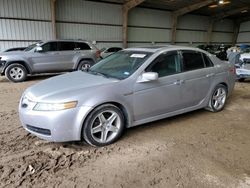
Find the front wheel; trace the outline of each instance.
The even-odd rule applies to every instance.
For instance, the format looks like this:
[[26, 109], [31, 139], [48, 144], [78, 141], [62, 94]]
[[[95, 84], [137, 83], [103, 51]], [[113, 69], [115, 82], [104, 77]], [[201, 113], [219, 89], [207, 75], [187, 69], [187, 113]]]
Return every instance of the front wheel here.
[[227, 96], [227, 90], [226, 86], [225, 86], [221, 84], [220, 84], [216, 86], [214, 90], [210, 99], [209, 105], [206, 109], [213, 112], [217, 112], [221, 111], [224, 107], [226, 102]]
[[5, 75], [7, 78], [9, 80], [13, 82], [21, 82], [25, 80], [26, 80], [27, 76], [27, 70], [23, 65], [19, 64], [15, 64], [17, 63], [13, 64], [12, 64], [7, 67], [5, 71]]
[[82, 132], [83, 137], [88, 144], [95, 146], [103, 146], [108, 145], [116, 141], [121, 135], [124, 129], [124, 118], [123, 114], [119, 108], [111, 104], [106, 104], [98, 107], [91, 112], [88, 116], [83, 126], [84, 126]]

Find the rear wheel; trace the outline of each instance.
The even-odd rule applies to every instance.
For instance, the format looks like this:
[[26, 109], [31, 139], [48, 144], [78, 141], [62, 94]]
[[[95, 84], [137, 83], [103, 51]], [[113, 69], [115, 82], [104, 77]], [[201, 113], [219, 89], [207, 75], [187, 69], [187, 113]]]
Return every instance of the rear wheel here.
[[84, 126], [82, 132], [83, 137], [88, 144], [95, 146], [103, 146], [108, 145], [116, 141], [121, 135], [124, 129], [124, 118], [123, 114], [119, 108], [111, 104], [105, 104], [93, 110], [88, 116], [84, 124]]
[[5, 71], [5, 75], [7, 78], [9, 80], [13, 82], [21, 82], [25, 80], [26, 80], [27, 76], [27, 70], [23, 65], [15, 63], [16, 64], [12, 64], [7, 67]]
[[89, 71], [88, 70], [93, 64], [93, 62], [88, 60], [84, 60], [80, 61], [80, 62], [78, 66], [77, 70], [85, 71]]
[[206, 109], [213, 112], [217, 112], [221, 111], [224, 107], [226, 102], [227, 96], [227, 90], [226, 86], [225, 86], [221, 84], [220, 84], [216, 86], [214, 90], [210, 99], [209, 105]]

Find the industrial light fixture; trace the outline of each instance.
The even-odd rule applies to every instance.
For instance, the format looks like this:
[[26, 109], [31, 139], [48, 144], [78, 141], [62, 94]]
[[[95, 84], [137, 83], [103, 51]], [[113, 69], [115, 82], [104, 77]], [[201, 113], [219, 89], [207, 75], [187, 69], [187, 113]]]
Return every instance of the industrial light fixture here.
[[242, 10], [241, 13], [247, 13], [249, 11], [246, 9], [244, 10]]
[[216, 8], [216, 7], [225, 5], [231, 3], [229, 0], [219, 0], [214, 4], [210, 5], [209, 8]]
[[224, 0], [219, 0], [219, 2], [217, 2], [221, 5], [224, 4]]

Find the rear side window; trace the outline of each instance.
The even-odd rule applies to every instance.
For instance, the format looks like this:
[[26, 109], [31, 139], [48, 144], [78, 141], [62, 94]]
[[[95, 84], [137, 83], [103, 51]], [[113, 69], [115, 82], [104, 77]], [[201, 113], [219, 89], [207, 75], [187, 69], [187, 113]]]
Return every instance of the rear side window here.
[[110, 48], [106, 51], [109, 53], [110, 52], [117, 52], [121, 50], [121, 48], [112, 47], [114, 48]]
[[75, 43], [73, 42], [58, 42], [58, 47], [59, 51], [71, 51], [75, 49]]
[[76, 45], [76, 50], [90, 50], [91, 49], [89, 45], [83, 42], [77, 42]]
[[202, 55], [200, 52], [192, 51], [182, 51], [183, 61], [183, 71], [187, 71], [199, 69], [204, 68], [205, 66]]
[[47, 42], [49, 43], [45, 43], [45, 44], [41, 46], [43, 50], [43, 52], [57, 51], [57, 42]]
[[202, 54], [203, 56], [203, 57], [206, 67], [213, 67], [213, 64], [211, 60], [206, 54]]

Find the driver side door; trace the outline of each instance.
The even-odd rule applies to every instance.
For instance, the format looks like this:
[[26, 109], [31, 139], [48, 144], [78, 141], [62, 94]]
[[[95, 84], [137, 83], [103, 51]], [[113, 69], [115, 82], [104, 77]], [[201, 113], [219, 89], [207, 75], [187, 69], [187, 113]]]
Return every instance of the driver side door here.
[[47, 42], [40, 47], [42, 47], [42, 51], [38, 52], [34, 52], [32, 56], [30, 57], [29, 62], [32, 62], [33, 70], [33, 72], [39, 73], [48, 72], [57, 72], [60, 68], [57, 63], [58, 61], [59, 52], [58, 49], [57, 42]]
[[180, 81], [181, 65], [181, 58], [178, 51], [171, 51], [162, 54], [157, 57], [145, 70], [145, 72], [157, 72], [159, 76], [158, 80], [154, 81], [140, 83], [136, 83], [134, 89], [134, 120], [137, 121], [156, 116], [164, 114], [181, 109], [182, 108], [181, 101], [181, 85]]

